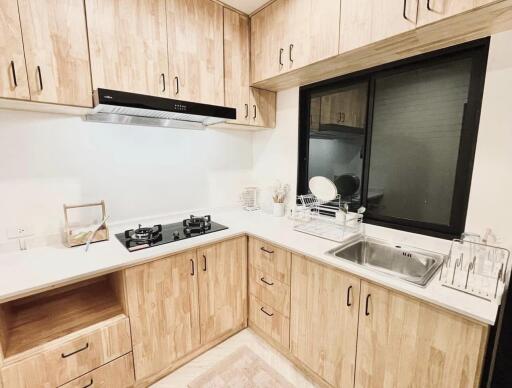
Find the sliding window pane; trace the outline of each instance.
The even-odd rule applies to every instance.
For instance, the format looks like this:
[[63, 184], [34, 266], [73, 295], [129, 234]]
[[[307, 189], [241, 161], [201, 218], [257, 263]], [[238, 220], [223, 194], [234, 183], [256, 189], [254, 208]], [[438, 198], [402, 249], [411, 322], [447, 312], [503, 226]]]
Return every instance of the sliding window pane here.
[[472, 59], [459, 59], [386, 75], [379, 75], [375, 80], [375, 88], [368, 185], [368, 213], [378, 219], [392, 218], [448, 226], [451, 220], [455, 180], [464, 113], [468, 98], [472, 63]]

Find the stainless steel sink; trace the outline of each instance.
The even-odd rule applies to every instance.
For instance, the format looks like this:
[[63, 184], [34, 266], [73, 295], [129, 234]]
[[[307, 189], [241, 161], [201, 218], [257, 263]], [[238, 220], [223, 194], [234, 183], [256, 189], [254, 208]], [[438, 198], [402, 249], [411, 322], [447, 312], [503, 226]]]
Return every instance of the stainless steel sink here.
[[426, 286], [432, 277], [443, 262], [445, 256], [441, 254], [405, 245], [397, 245], [386, 241], [364, 236], [358, 236], [357, 238], [347, 243], [328, 252], [328, 253], [338, 258], [344, 259], [389, 275], [393, 276], [421, 286]]

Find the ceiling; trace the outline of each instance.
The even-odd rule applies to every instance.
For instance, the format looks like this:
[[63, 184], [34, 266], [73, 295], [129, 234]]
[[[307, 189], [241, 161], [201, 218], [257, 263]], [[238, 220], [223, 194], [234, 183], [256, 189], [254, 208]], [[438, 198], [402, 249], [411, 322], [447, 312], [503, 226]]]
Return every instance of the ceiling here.
[[222, 2], [230, 6], [247, 14], [250, 14], [268, 2], [270, 0], [222, 0]]

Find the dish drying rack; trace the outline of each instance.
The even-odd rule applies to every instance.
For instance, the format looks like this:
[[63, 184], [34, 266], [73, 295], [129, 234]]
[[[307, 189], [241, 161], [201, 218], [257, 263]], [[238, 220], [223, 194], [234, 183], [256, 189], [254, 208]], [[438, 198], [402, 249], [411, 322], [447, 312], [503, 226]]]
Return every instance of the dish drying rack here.
[[360, 232], [363, 215], [358, 213], [348, 212], [348, 205], [342, 202], [339, 193], [333, 200], [327, 201], [322, 200], [311, 194], [297, 196], [299, 205], [293, 210], [290, 218], [295, 221], [294, 230], [337, 242], [341, 242], [349, 236]]
[[439, 278], [443, 286], [458, 290], [492, 302], [500, 302], [507, 283], [509, 271], [509, 261], [510, 251], [504, 248], [488, 245], [480, 242], [463, 239], [456, 239], [452, 241], [449, 255], [441, 267]]

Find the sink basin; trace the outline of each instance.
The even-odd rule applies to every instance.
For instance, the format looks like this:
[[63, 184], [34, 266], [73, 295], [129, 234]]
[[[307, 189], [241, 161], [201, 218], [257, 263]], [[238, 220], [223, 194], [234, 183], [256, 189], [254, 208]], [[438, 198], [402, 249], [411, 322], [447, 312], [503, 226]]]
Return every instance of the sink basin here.
[[426, 286], [431, 278], [442, 264], [445, 256], [441, 254], [401, 244], [399, 245], [389, 242], [369, 237], [359, 236], [357, 238], [347, 243], [328, 252], [335, 257], [353, 262], [363, 266], [421, 286]]

